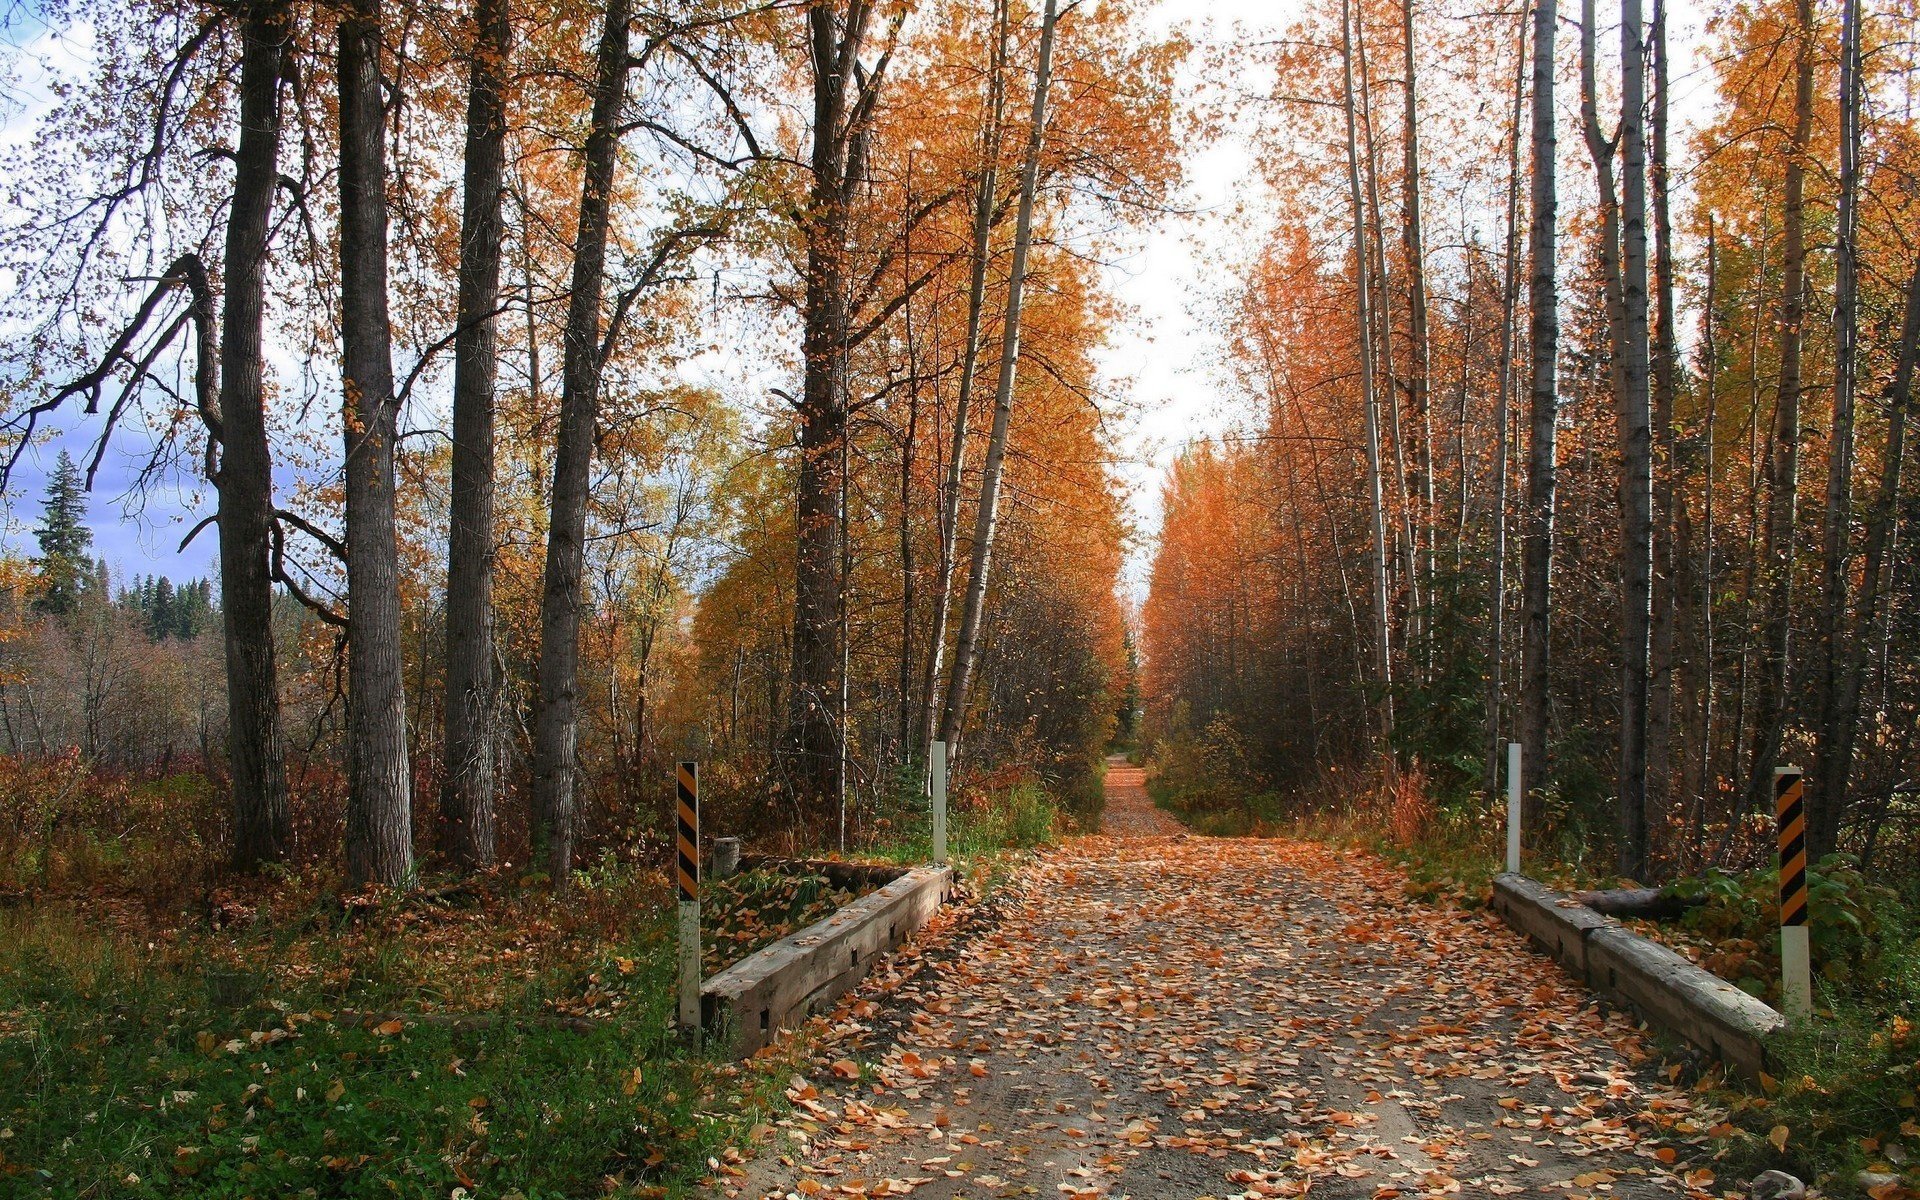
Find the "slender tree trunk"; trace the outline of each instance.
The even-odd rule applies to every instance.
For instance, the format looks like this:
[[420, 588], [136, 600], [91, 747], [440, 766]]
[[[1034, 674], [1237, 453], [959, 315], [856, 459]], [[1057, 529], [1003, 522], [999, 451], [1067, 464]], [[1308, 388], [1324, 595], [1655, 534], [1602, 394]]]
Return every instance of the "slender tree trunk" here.
[[856, 76], [871, 7], [855, 2], [843, 16], [834, 4], [818, 3], [808, 13], [814, 100], [809, 204], [803, 221], [807, 255], [802, 315], [804, 373], [799, 415], [795, 604], [791, 650], [791, 674], [782, 773], [801, 812], [832, 816], [840, 749], [835, 710], [841, 655], [838, 645], [839, 609], [844, 600], [837, 533], [842, 440], [847, 436], [846, 358], [850, 316], [848, 249], [853, 195], [863, 173], [865, 130], [874, 83], [863, 89]]
[[1347, 170], [1353, 241], [1357, 342], [1366, 433], [1367, 484], [1371, 512], [1375, 671], [1378, 752], [1391, 777], [1394, 762], [1392, 680], [1386, 524], [1378, 406], [1374, 376], [1373, 331], [1368, 278], [1370, 267], [1356, 118], [1354, 13], [1351, 0], [1342, 0], [1342, 61]]
[[1557, 362], [1559, 331], [1557, 315], [1554, 66], [1557, 0], [1535, 0], [1533, 43], [1532, 176], [1529, 231], [1530, 375], [1530, 427], [1528, 491], [1523, 523], [1523, 653], [1521, 679], [1520, 739], [1523, 749], [1523, 785], [1528, 796], [1537, 793], [1549, 778], [1548, 755], [1551, 588], [1556, 494]]
[[[1419, 441], [1415, 456], [1419, 478], [1417, 489], [1421, 528], [1417, 539], [1423, 550], [1420, 566], [1419, 592], [1432, 604], [1436, 562], [1437, 532], [1431, 404], [1431, 363], [1428, 292], [1424, 257], [1418, 117], [1417, 70], [1413, 0], [1402, 0], [1403, 66], [1403, 246], [1407, 261], [1410, 347], [1409, 389]], [[1430, 672], [1433, 638], [1428, 637], [1420, 668], [1423, 676]], [[1463, 352], [1463, 364], [1471, 355], [1470, 338], [1468, 349]]]
[[1691, 642], [1694, 588], [1680, 585], [1691, 533], [1690, 513], [1678, 494], [1684, 466], [1675, 434], [1674, 414], [1678, 385], [1679, 364], [1675, 315], [1675, 264], [1673, 255], [1668, 146], [1669, 72], [1666, 0], [1653, 0], [1652, 33], [1651, 161], [1649, 174], [1654, 228], [1655, 324], [1652, 369], [1651, 424], [1656, 457], [1653, 467], [1652, 626], [1650, 641], [1646, 805], [1650, 821], [1663, 821], [1671, 808], [1673, 775], [1671, 761], [1676, 691], [1678, 684], [1676, 649]]
[[1699, 591], [1701, 655], [1695, 675], [1699, 692], [1698, 753], [1687, 758], [1693, 773], [1686, 788], [1694, 804], [1693, 837], [1696, 865], [1703, 860], [1708, 790], [1717, 795], [1719, 775], [1714, 765], [1717, 676], [1716, 672], [1715, 567], [1716, 512], [1715, 503], [1718, 379], [1718, 349], [1715, 336], [1718, 292], [1718, 261], [1716, 228], [1709, 216], [1705, 252], [1706, 279], [1702, 318], [1702, 381], [1706, 392], [1703, 441], [1703, 539], [1699, 570]]
[[346, 863], [351, 880], [402, 886], [412, 873], [411, 793], [401, 639], [394, 455], [397, 430], [387, 292], [386, 152], [381, 59], [381, 0], [352, 0], [339, 29], [341, 331], [343, 376], [348, 616], [348, 800], [346, 826]]
[[1009, 7], [1005, 0], [996, 0], [996, 31], [989, 63], [988, 96], [974, 206], [966, 329], [946, 479], [942, 495], [940, 563], [935, 588], [919, 740], [923, 748], [934, 739], [941, 697], [938, 685], [951, 611], [952, 585], [957, 557], [957, 537], [971, 402], [977, 376], [994, 209], [997, 202], [998, 165], [1004, 118], [1005, 70], [1009, 33]]
[[1808, 832], [1809, 855], [1815, 860], [1836, 849], [1848, 793], [1853, 733], [1840, 727], [1857, 713], [1857, 682], [1848, 698], [1849, 649], [1845, 645], [1851, 585], [1853, 506], [1852, 483], [1857, 355], [1857, 203], [1860, 145], [1860, 0], [1843, 0], [1841, 15], [1840, 171], [1835, 236], [1835, 375], [1823, 542], [1823, 593], [1817, 662], [1820, 702], [1816, 771]]
[[[1486, 708], [1488, 713], [1485, 788], [1490, 793], [1497, 793], [1503, 756], [1501, 752], [1504, 681], [1505, 636], [1510, 444], [1509, 429], [1515, 371], [1515, 317], [1518, 304], [1520, 140], [1525, 98], [1527, 49], [1524, 22], [1515, 38], [1515, 70], [1509, 142], [1509, 163], [1499, 373], [1496, 408], [1495, 487]], [[1460, 464], [1464, 481], [1465, 463]]]
[[1911, 405], [1916, 359], [1920, 357], [1920, 264], [1916, 266], [1908, 288], [1894, 378], [1890, 388], [1885, 450], [1879, 486], [1867, 515], [1865, 552], [1861, 585], [1849, 634], [1842, 643], [1844, 653], [1837, 683], [1834, 719], [1835, 736], [1830, 749], [1823, 745], [1822, 768], [1839, 783], [1838, 791], [1828, 793], [1836, 803], [1844, 803], [1858, 732], [1860, 703], [1868, 659], [1880, 613], [1883, 574], [1891, 556], [1904, 455], [1905, 427]]
[[970, 685], [980, 657], [980, 633], [984, 615], [1000, 491], [1019, 357], [1022, 307], [1041, 154], [1043, 146], [1057, 17], [1057, 0], [1046, 0], [1032, 103], [1031, 126], [1023, 167], [995, 397], [995, 413], [984, 463], [968, 579], [954, 661], [940, 731], [952, 754], [964, 723]]
[[[913, 696], [917, 594], [917, 582], [912, 531], [913, 503], [913, 475], [916, 459], [920, 406], [917, 357], [912, 320], [911, 298], [904, 306], [904, 321], [909, 377], [907, 425], [901, 440], [898, 543], [901, 590], [899, 645], [896, 682], [896, 738], [901, 764], [913, 761], [919, 751], [912, 740], [915, 711]], [[903, 254], [903, 268], [912, 255]]]
[[1393, 462], [1393, 499], [1398, 518], [1394, 525], [1406, 591], [1406, 621], [1402, 636], [1403, 661], [1412, 659], [1412, 645], [1425, 646], [1418, 540], [1419, 515], [1415, 512], [1414, 489], [1407, 466], [1406, 447], [1393, 354], [1392, 288], [1385, 249], [1385, 227], [1380, 200], [1379, 161], [1374, 130], [1371, 76], [1362, 14], [1356, 13], [1352, 33], [1357, 75], [1357, 127], [1364, 194], [1374, 236], [1366, 242], [1372, 256], [1373, 284], [1370, 288], [1369, 307], [1373, 317], [1372, 348], [1376, 356], [1376, 376], [1386, 387], [1387, 434]]
[[549, 525], [540, 612], [541, 626], [533, 748], [533, 836], [535, 861], [545, 864], [554, 888], [567, 887], [571, 869], [577, 764], [579, 635], [582, 611], [588, 601], [582, 589], [591, 467], [598, 413], [602, 306], [611, 199], [618, 154], [619, 126], [627, 90], [630, 12], [627, 0], [607, 0], [598, 54], [593, 102], [585, 149], [570, 298], [563, 337], [562, 392], [551, 489]]
[[[1779, 316], [1778, 400], [1767, 461], [1769, 500], [1758, 582], [1765, 594], [1761, 659], [1755, 691], [1751, 766], [1746, 790], [1749, 811], [1769, 811], [1773, 777], [1788, 708], [1787, 684], [1791, 665], [1791, 602], [1795, 555], [1802, 363], [1806, 301], [1804, 206], [1805, 176], [1811, 136], [1815, 39], [1811, 0], [1796, 0], [1794, 42], [1794, 113], [1784, 172], [1782, 291]], [[1819, 797], [1813, 798], [1810, 826], [1821, 821]]]
[[244, 25], [240, 89], [240, 128], [224, 255], [224, 303], [219, 358], [219, 461], [215, 475], [221, 567], [221, 606], [227, 687], [230, 802], [234, 825], [233, 863], [243, 871], [287, 858], [292, 845], [272, 620], [271, 528], [274, 510], [271, 458], [265, 419], [262, 339], [268, 246], [282, 127], [280, 88], [288, 29], [287, 9], [272, 1], [251, 10]]
[[494, 545], [494, 409], [497, 368], [497, 332], [503, 234], [502, 204], [505, 142], [504, 82], [511, 37], [508, 0], [476, 0], [468, 101], [453, 393], [449, 551], [446, 598], [445, 773], [441, 796], [443, 850], [457, 866], [484, 869], [494, 862], [496, 786], [494, 776], [496, 708], [491, 592]]
[[1646, 187], [1644, 18], [1640, 0], [1621, 0], [1622, 121], [1622, 320], [1615, 352], [1620, 360], [1620, 435], [1622, 455], [1622, 596], [1623, 606], [1618, 871], [1630, 879], [1645, 879], [1648, 867], [1647, 755], [1653, 539], [1652, 450], [1649, 380], [1649, 312]]

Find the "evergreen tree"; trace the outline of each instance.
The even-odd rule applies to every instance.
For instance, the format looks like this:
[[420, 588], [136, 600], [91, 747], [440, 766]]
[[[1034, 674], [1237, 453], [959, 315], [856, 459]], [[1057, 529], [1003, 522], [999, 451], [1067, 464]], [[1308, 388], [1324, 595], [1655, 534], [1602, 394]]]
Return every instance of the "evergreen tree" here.
[[178, 619], [180, 614], [176, 604], [176, 594], [169, 579], [163, 576], [150, 587], [148, 602], [145, 606], [147, 635], [151, 641], [162, 641], [178, 634]]
[[85, 481], [81, 471], [65, 451], [61, 452], [48, 482], [42, 518], [35, 534], [42, 553], [37, 561], [41, 591], [33, 606], [39, 611], [65, 615], [74, 611], [95, 570], [88, 553], [92, 543], [92, 532], [86, 522]]

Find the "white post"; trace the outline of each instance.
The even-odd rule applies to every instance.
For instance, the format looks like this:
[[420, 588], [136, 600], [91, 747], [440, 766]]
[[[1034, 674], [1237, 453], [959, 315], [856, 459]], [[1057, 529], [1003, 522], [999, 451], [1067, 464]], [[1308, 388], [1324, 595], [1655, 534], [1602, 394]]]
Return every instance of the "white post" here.
[[699, 901], [681, 901], [678, 907], [679, 957], [678, 1019], [682, 1037], [696, 1041], [701, 1028], [701, 992], [702, 958]]
[[948, 781], [947, 744], [941, 740], [934, 740], [930, 748], [930, 775], [932, 798], [932, 826], [933, 860], [938, 865], [945, 865], [948, 860], [947, 829], [947, 785]]
[[1507, 816], [1506, 869], [1507, 873], [1519, 873], [1521, 862], [1522, 780], [1521, 776], [1522, 746], [1517, 742], [1510, 742], [1508, 746], [1507, 765]]

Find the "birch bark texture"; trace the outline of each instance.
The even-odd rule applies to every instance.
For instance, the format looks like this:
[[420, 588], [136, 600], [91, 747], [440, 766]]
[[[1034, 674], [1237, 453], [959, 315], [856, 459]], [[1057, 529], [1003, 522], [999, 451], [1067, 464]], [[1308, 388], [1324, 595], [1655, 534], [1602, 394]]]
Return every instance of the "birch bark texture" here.
[[952, 757], [957, 759], [971, 681], [977, 667], [998, 511], [999, 496], [1013, 407], [1020, 346], [1021, 311], [1030, 249], [1040, 158], [1042, 153], [1057, 19], [1057, 0], [1045, 0], [1033, 96], [1030, 132], [1023, 164], [995, 398], [995, 412], [983, 466], [980, 497], [976, 513], [968, 581], [940, 733]]

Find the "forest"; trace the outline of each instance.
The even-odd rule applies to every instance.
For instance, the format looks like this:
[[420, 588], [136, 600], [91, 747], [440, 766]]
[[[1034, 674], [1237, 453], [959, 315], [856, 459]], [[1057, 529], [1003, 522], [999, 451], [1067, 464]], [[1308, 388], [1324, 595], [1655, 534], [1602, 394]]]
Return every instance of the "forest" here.
[[[1865, 1164], [1913, 1118], [1908, 1010], [1920, 1001], [1919, 484], [1903, 465], [1920, 330], [1920, 10], [1848, 0], [1472, 4], [1451, 0], [1304, 0], [1239, 24], [1134, 0], [46, 0], [5, 16], [0, 246], [0, 476], [12, 535], [0, 563], [0, 1015], [0, 1075], [37, 1081], [0, 1104], [0, 1176], [46, 1194], [672, 1194], [725, 1168], [799, 1086], [688, 1051], [672, 1027], [675, 763], [698, 762], [703, 829], [788, 861], [928, 859], [935, 747], [951, 762], [957, 858], [982, 890], [1026, 874], [1035, 848], [1098, 832], [1121, 755], [1144, 767], [1154, 801], [1198, 833], [1361, 843], [1408, 871], [1410, 895], [1472, 909], [1497, 863], [1508, 743], [1519, 745], [1528, 871], [1568, 885], [1650, 884], [1690, 914], [1668, 938], [1737, 986], [1777, 1001], [1776, 771], [1803, 770], [1824, 1033], [1782, 1051], [1800, 1085], [1746, 1113], [1810, 1128], [1803, 1171]], [[1150, 341], [1128, 263], [1182, 235], [1202, 265], [1183, 302], [1206, 341], [1168, 396], [1114, 377], [1115, 348]], [[719, 941], [745, 953], [850, 900], [841, 875], [771, 880], [752, 870], [714, 896]], [[173, 554], [106, 557], [128, 529]], [[1171, 411], [1177, 445], [1141, 432]]]
[[[708, 801], [742, 832], [788, 837], [828, 820], [843, 847], [916, 793], [906, 782], [937, 735], [976, 773], [1087, 796], [1128, 666], [1118, 581], [1124, 513], [1103, 453], [1092, 360], [1107, 302], [1092, 257], [1162, 206], [1179, 171], [1168, 82], [1184, 43], [1144, 36], [1125, 6], [1074, 15], [1054, 45], [1040, 14], [773, 4], [663, 11], [80, 7], [43, 18], [88, 28], [96, 63], [46, 110], [7, 169], [26, 218], [8, 227], [11, 469], [56, 436], [82, 457], [59, 486], [129, 465], [137, 493], [183, 488], [202, 499], [186, 537], [216, 540], [225, 709], [196, 752], [221, 809], [197, 855], [244, 871], [278, 863], [340, 863], [349, 883], [407, 884], [424, 863], [469, 870], [517, 860], [565, 887], [572, 870], [664, 824], [675, 758], [708, 762]], [[57, 548], [22, 563], [15, 613], [23, 637], [47, 612], [70, 554]], [[737, 345], [788, 339], [769, 367], [746, 362]], [[60, 674], [21, 663], [16, 688], [48, 687]]]
[[[1573, 14], [1417, 22], [1413, 7], [1313, 14], [1274, 57], [1275, 99], [1289, 115], [1262, 158], [1283, 212], [1316, 216], [1273, 224], [1226, 305], [1230, 367], [1249, 414], [1244, 428], [1181, 455], [1163, 485], [1167, 515], [1143, 612], [1148, 710], [1168, 736], [1218, 743], [1212, 759], [1293, 797], [1330, 792], [1328, 772], [1417, 773], [1435, 801], [1470, 803], [1500, 795], [1506, 742], [1519, 742], [1539, 847], [1630, 879], [1655, 881], [1772, 856], [1774, 768], [1806, 771], [1811, 856], [1842, 851], [1910, 877], [1918, 870], [1912, 698], [1915, 488], [1903, 468], [1919, 319], [1911, 12], [1740, 5], [1710, 14], [1700, 66], [1674, 59], [1663, 6], [1603, 15], [1586, 2]], [[1671, 110], [1677, 78], [1690, 80], [1683, 138]]]

